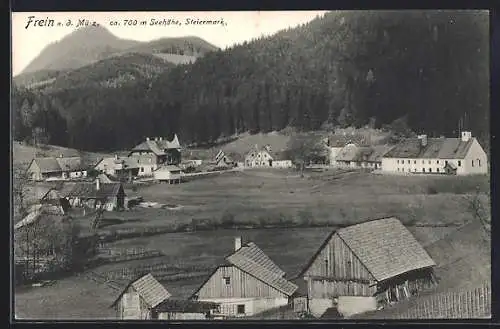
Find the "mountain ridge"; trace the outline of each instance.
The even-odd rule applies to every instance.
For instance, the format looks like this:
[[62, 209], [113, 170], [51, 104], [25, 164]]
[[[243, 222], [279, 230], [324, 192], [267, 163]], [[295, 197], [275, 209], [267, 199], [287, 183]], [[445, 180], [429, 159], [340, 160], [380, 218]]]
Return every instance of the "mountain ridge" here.
[[165, 37], [147, 41], [142, 41], [120, 38], [111, 33], [109, 30], [102, 26], [92, 27], [84, 27], [76, 30], [67, 35], [60, 40], [53, 42], [48, 45], [18, 74], [14, 76], [14, 80], [20, 76], [29, 76], [41, 71], [65, 71], [79, 68], [110, 57], [117, 56], [131, 52], [158, 53], [169, 54], [165, 51], [189, 52], [193, 53], [195, 57], [199, 57], [210, 51], [214, 51], [219, 48], [198, 37], [189, 36], [183, 37]]

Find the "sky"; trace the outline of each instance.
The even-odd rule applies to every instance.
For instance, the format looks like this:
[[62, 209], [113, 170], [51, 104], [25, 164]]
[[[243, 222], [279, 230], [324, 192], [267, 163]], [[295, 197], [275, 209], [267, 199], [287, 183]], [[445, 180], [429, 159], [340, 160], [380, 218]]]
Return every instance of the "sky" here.
[[[12, 72], [14, 76], [21, 72], [46, 46], [61, 39], [76, 29], [77, 20], [85, 19], [105, 27], [117, 37], [141, 41], [148, 41], [165, 37], [197, 36], [221, 48], [225, 48], [263, 35], [267, 36], [289, 27], [293, 27], [310, 21], [318, 15], [323, 15], [325, 11], [241, 11], [237, 12], [74, 12], [12, 13], [12, 37], [11, 41], [12, 59]], [[225, 24], [209, 25], [198, 25], [186, 24], [187, 19], [196, 20], [223, 20]], [[159, 20], [168, 19], [180, 21], [181, 25], [173, 25], [163, 26], [150, 24], [152, 19]], [[33, 20], [54, 19], [55, 26], [33, 26]], [[126, 26], [125, 20], [147, 21], [147, 25]], [[64, 25], [69, 20], [73, 21], [73, 27]], [[27, 26], [30, 16], [34, 16], [31, 23]], [[59, 21], [63, 26], [58, 26]], [[119, 22], [120, 26], [114, 24]]]

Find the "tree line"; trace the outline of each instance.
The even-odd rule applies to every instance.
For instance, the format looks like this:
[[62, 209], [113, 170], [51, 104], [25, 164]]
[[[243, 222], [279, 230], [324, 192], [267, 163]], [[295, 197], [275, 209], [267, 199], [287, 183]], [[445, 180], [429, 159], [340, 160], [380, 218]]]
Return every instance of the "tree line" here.
[[14, 131], [16, 139], [45, 139], [48, 143], [94, 151], [129, 148], [147, 136], [171, 136], [176, 132], [184, 142], [208, 142], [243, 132], [270, 132], [291, 126], [303, 131], [324, 129], [335, 126], [360, 126], [370, 123], [379, 128], [403, 116], [412, 130], [432, 136], [458, 135], [458, 129], [469, 129], [486, 144], [489, 137], [489, 38], [488, 13], [479, 11], [441, 11], [348, 11], [328, 13], [296, 28], [283, 31], [271, 37], [261, 37], [227, 49], [210, 52], [192, 64], [179, 65], [152, 78], [138, 78], [132, 83], [113, 88], [93, 86], [52, 90], [43, 88], [13, 91]]

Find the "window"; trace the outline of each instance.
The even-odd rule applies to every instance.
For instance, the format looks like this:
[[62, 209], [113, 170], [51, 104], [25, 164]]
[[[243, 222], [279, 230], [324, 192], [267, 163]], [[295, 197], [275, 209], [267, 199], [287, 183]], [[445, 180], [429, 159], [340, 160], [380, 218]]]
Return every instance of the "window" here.
[[478, 166], [480, 167], [481, 165], [480, 159], [477, 159]]
[[438, 171], [436, 172], [440, 172], [440, 169], [439, 168], [435, 169]]
[[414, 160], [414, 164], [416, 164], [416, 160]]
[[438, 159], [436, 163], [439, 164], [439, 160]]
[[429, 173], [433, 172], [432, 171], [432, 168], [429, 168]]
[[431, 164], [431, 160], [428, 160], [428, 164]]
[[400, 168], [397, 168], [398, 173], [400, 170]]
[[142, 167], [140, 168], [141, 172], [144, 172], [144, 167]]
[[447, 159], [446, 161], [445, 159], [445, 165], [449, 164], [448, 163]]
[[237, 314], [245, 314], [245, 306], [244, 304], [241, 304], [237, 305]]
[[326, 258], [324, 262], [325, 264], [325, 275], [328, 276], [329, 274], [328, 260]]
[[397, 160], [397, 164], [399, 164], [399, 160]]
[[458, 161], [458, 165], [460, 168], [461, 164], [461, 161], [459, 159]]
[[425, 164], [425, 162], [426, 161], [422, 160], [422, 164]]
[[410, 160], [407, 160], [407, 163], [410, 164]]
[[223, 278], [226, 285], [229, 285], [231, 282], [230, 277], [225, 277]]
[[424, 167], [423, 169], [422, 167], [422, 172], [426, 173], [424, 172], [426, 172]]
[[472, 160], [471, 163], [472, 167], [474, 167], [474, 160]]

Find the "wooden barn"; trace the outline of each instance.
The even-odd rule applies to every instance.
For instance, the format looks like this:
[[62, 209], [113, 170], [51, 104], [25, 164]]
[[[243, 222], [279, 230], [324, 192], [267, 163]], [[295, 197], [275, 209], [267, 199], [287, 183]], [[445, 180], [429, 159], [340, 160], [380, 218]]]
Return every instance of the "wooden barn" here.
[[150, 274], [146, 274], [130, 282], [123, 290], [111, 306], [115, 308], [119, 320], [203, 320], [212, 318], [213, 314], [217, 312], [219, 306], [215, 303], [206, 303], [194, 301], [180, 300], [170, 299], [171, 295], [160, 282], [159, 282]]
[[315, 316], [320, 316], [328, 309], [334, 305], [338, 305], [338, 309], [343, 316], [349, 316], [358, 313], [373, 310], [409, 297], [424, 289], [432, 287], [435, 283], [433, 272], [434, 262], [423, 248], [408, 230], [397, 218], [390, 217], [369, 221], [344, 228], [330, 234], [317, 251], [300, 275], [307, 282], [308, 298], [308, 309]]
[[108, 211], [118, 210], [124, 208], [125, 194], [123, 186], [121, 183], [101, 183], [99, 179], [96, 179], [94, 183], [90, 182], [80, 182], [73, 184], [71, 188], [64, 192], [60, 192], [64, 198], [68, 200], [70, 205], [74, 207], [79, 207], [86, 206], [90, 208], [103, 208]]
[[31, 162], [26, 171], [29, 177], [34, 181], [53, 180], [81, 179], [87, 177], [87, 166], [85, 165], [80, 157], [65, 157], [61, 156], [57, 157], [34, 158]]
[[233, 317], [241, 317], [254, 315], [270, 309], [288, 305], [291, 297], [298, 287], [285, 278], [285, 272], [280, 269], [258, 246], [251, 242], [241, 246], [241, 238], [235, 238], [235, 251], [225, 258], [225, 263], [218, 266], [202, 285], [195, 291], [191, 298], [198, 301], [212, 302], [220, 304], [220, 311], [222, 315]]

